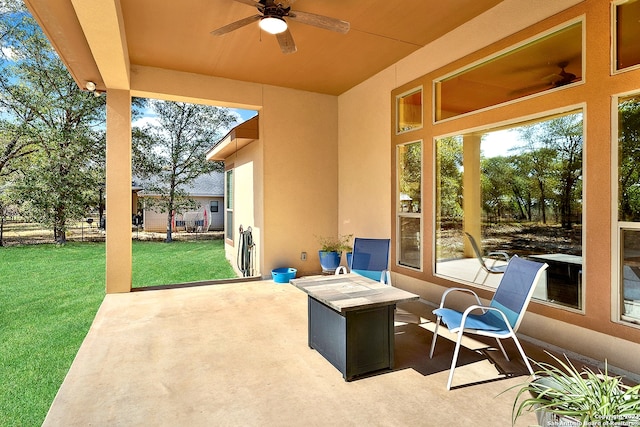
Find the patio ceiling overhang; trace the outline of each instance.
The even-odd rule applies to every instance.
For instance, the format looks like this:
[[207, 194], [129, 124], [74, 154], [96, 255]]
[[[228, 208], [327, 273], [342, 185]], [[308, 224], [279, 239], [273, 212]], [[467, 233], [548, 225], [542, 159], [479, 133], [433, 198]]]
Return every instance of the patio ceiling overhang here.
[[350, 22], [351, 29], [346, 35], [295, 22], [288, 23], [298, 49], [294, 54], [282, 54], [274, 36], [260, 31], [256, 22], [223, 36], [211, 36], [211, 30], [257, 13], [251, 6], [232, 0], [141, 0], [131, 1], [107, 0], [98, 2], [82, 0], [24, 0], [81, 88], [89, 81], [96, 83], [97, 90], [122, 89], [136, 91], [131, 82], [135, 68], [154, 68], [291, 88], [334, 95], [339, 95], [422, 47], [498, 4], [502, 0], [451, 0], [436, 2], [412, 0], [399, 3], [386, 0], [349, 1], [319, 0], [290, 0], [293, 9], [336, 18]]

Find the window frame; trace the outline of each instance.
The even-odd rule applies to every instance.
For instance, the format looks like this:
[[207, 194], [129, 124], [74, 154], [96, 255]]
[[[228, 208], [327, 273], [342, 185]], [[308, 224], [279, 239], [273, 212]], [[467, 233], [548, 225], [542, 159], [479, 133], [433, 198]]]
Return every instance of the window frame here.
[[[580, 111], [583, 115], [583, 124], [587, 121], [587, 104], [583, 102], [551, 110], [545, 110], [529, 116], [514, 118], [504, 122], [494, 123], [488, 123], [471, 129], [461, 130], [433, 137], [433, 194], [437, 194], [438, 178], [436, 144], [437, 139], [475, 133], [489, 133], [493, 131], [522, 126], [571, 113]], [[580, 308], [565, 305], [539, 299], [532, 299], [533, 302], [556, 309], [581, 314], [586, 314], [586, 295], [588, 290], [585, 271], [586, 264], [584, 256], [587, 252], [587, 241], [585, 237], [585, 227], [582, 228], [581, 244], [583, 261], [581, 280], [581, 287]], [[437, 235], [436, 231], [437, 223], [437, 201], [434, 196], [433, 205], [433, 228], [434, 232], [432, 238], [432, 257], [431, 264], [434, 277], [461, 284], [475, 288], [485, 290], [495, 291], [495, 288], [481, 284], [469, 282], [442, 274], [437, 273], [436, 265], [437, 261]], [[586, 134], [586, 124], [583, 128], [583, 181], [582, 198], [584, 202], [587, 192], [587, 182], [584, 163], [586, 154], [587, 139]], [[586, 210], [583, 202], [581, 217], [583, 226], [586, 222]]]
[[[398, 267], [405, 268], [417, 272], [424, 272], [424, 213], [425, 209], [424, 188], [424, 140], [420, 138], [401, 143], [395, 145], [395, 176], [396, 186], [394, 208], [395, 208], [396, 238], [398, 243], [396, 244], [395, 265]], [[402, 204], [400, 186], [400, 174], [399, 161], [400, 163], [399, 151], [400, 147], [416, 143], [420, 144], [420, 202], [421, 204], [419, 212], [402, 212], [401, 206]], [[420, 220], [419, 234], [420, 238], [419, 247], [419, 267], [406, 264], [401, 262], [402, 247], [401, 218], [416, 218]]]
[[[425, 112], [424, 103], [424, 89], [422, 85], [420, 85], [406, 91], [396, 96], [395, 101], [395, 134], [400, 135], [419, 130], [424, 127], [424, 110]], [[400, 100], [420, 92], [420, 125], [415, 127], [404, 130], [400, 130]]]
[[610, 26], [611, 36], [611, 47], [610, 52], [611, 56], [610, 61], [610, 69], [611, 75], [616, 75], [640, 69], [640, 63], [619, 69], [617, 64], [618, 50], [617, 16], [618, 14], [617, 7], [629, 1], [627, 0], [612, 0], [611, 5], [611, 10], [610, 14], [611, 20]]
[[611, 321], [618, 324], [640, 329], [640, 319], [634, 321], [630, 320], [625, 320], [622, 307], [624, 303], [623, 278], [624, 256], [622, 233], [627, 230], [640, 232], [640, 222], [621, 221], [619, 214], [620, 191], [619, 176], [619, 104], [621, 99], [636, 96], [640, 97], [640, 89], [617, 94], [612, 96], [611, 111], [611, 171], [612, 175], [611, 179], [612, 187], [611, 194], [612, 198], [611, 207], [612, 230], [611, 271], [612, 282], [611, 291]]
[[[570, 87], [581, 85], [586, 82], [586, 15], [580, 15], [535, 35], [454, 70], [437, 77], [431, 81], [432, 88], [431, 105], [432, 110], [431, 119], [432, 125], [438, 125], [499, 108], [526, 100], [549, 94]], [[581, 67], [582, 73], [581, 80], [564, 86], [548, 89], [528, 95], [470, 111], [450, 117], [444, 118], [438, 118], [440, 109], [438, 96], [440, 91], [439, 86], [441, 82], [452, 77], [481, 66], [503, 56], [521, 49], [526, 46], [544, 38], [568, 28], [580, 22], [582, 31], [581, 51], [582, 55], [581, 62]]]
[[[224, 218], [225, 236], [225, 240], [229, 245], [234, 246], [235, 239], [234, 228], [234, 214], [233, 210], [234, 196], [234, 188], [235, 184], [234, 177], [234, 165], [232, 164], [225, 168], [225, 207]], [[229, 228], [229, 221], [231, 222], [231, 226]]]

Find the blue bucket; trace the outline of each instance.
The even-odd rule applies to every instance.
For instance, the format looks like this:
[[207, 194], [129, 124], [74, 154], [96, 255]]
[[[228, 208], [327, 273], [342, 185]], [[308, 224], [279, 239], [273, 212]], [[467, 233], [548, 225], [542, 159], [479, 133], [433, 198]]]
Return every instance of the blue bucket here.
[[289, 280], [294, 279], [296, 276], [297, 270], [294, 268], [278, 268], [272, 270], [272, 277], [275, 283], [289, 283]]

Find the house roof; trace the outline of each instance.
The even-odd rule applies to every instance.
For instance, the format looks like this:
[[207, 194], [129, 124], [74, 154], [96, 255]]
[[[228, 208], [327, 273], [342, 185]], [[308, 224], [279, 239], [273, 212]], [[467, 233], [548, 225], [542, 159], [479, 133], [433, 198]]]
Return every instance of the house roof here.
[[333, 17], [350, 22], [350, 30], [346, 35], [289, 20], [289, 28], [297, 46], [297, 53], [283, 55], [274, 36], [260, 31], [256, 22], [222, 36], [211, 36], [211, 31], [240, 19], [256, 15], [257, 11], [248, 0], [151, 0], [86, 2], [67, 0], [25, 0], [26, 4], [45, 32], [80, 87], [84, 88], [87, 81], [95, 82], [100, 92], [108, 88], [129, 89], [136, 67], [150, 67], [285, 87], [336, 95], [343, 93], [424, 46], [499, 4], [502, 0], [451, 0], [441, 1], [407, 0], [400, 2], [385, 0], [280, 0], [294, 10]]
[[[181, 187], [190, 197], [224, 197], [224, 172], [212, 172], [212, 173], [200, 176], [187, 186]], [[137, 194], [142, 197], [147, 196], [157, 196], [159, 193], [145, 192], [144, 187], [155, 181], [156, 178], [144, 179], [133, 177], [132, 187], [143, 188]]]
[[214, 160], [223, 161], [232, 154], [241, 149], [259, 137], [259, 116], [256, 116], [238, 125], [229, 131], [225, 136], [215, 143], [213, 147], [207, 151], [206, 156], [207, 160]]

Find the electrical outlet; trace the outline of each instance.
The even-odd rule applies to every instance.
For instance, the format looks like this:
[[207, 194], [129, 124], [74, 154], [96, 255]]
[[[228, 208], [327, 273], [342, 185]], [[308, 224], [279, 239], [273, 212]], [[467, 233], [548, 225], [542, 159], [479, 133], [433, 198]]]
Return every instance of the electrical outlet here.
[[305, 252], [301, 252], [301, 257], [300, 257], [302, 261], [306, 261], [307, 259], [307, 253]]

